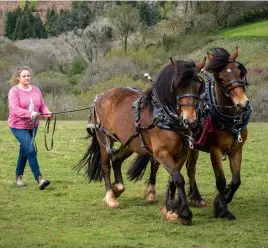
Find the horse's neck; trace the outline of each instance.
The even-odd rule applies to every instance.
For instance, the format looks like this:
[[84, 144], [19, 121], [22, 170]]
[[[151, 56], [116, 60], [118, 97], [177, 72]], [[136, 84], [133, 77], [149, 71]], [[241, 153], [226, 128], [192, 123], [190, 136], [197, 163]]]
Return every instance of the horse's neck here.
[[[232, 98], [227, 97], [221, 90], [216, 82], [215, 83], [215, 96], [216, 104], [223, 106], [230, 106], [234, 105], [231, 99]], [[232, 116], [237, 114], [237, 108], [235, 106], [232, 108], [222, 108], [222, 111], [224, 114]]]

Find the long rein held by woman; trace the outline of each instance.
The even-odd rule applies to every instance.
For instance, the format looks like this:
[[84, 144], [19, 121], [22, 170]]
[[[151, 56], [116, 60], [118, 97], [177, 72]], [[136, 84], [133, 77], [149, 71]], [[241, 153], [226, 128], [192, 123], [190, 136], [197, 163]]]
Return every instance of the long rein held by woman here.
[[[44, 133], [44, 137], [45, 147], [47, 151], [51, 151], [53, 149], [54, 141], [54, 136], [56, 128], [56, 121], [57, 123], [56, 115], [69, 113], [83, 111], [83, 110], [87, 110], [93, 108], [91, 107], [93, 106], [79, 109], [60, 111], [56, 112], [43, 113], [38, 113], [35, 118], [34, 121], [41, 116], [47, 116], [49, 115], [51, 117], [48, 117], [45, 124]], [[47, 141], [47, 134], [49, 134], [50, 130], [50, 126], [51, 120], [54, 116], [54, 121], [52, 130], [50, 146], [48, 146]], [[34, 137], [33, 135], [33, 139], [34, 141]]]

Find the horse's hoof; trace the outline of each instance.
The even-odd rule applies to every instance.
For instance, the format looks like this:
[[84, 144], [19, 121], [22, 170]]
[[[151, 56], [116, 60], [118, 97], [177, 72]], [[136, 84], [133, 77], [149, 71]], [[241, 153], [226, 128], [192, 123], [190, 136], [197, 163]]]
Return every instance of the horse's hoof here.
[[168, 221], [177, 221], [178, 215], [176, 213], [169, 211], [168, 212], [166, 206], [163, 206], [160, 210], [161, 213], [164, 219], [166, 219]]
[[149, 184], [147, 185], [146, 186], [144, 190], [144, 197], [145, 201], [151, 204], [155, 203], [156, 202], [157, 202], [156, 198], [156, 194], [155, 187], [154, 185]]
[[146, 202], [150, 204], [153, 204], [157, 202], [157, 200], [155, 194], [151, 193], [149, 195], [144, 197]]
[[190, 199], [188, 200], [189, 204], [190, 207], [201, 208], [207, 207], [207, 205], [208, 205], [206, 201], [202, 200], [198, 200]]
[[236, 218], [230, 211], [229, 214], [226, 216], [227, 220], [231, 221], [236, 220]]
[[115, 197], [113, 192], [111, 191], [113, 190], [108, 190], [110, 191], [107, 191], [106, 195], [103, 200], [106, 207], [111, 208], [118, 208], [119, 206], [119, 204]]
[[161, 213], [164, 218], [166, 217], [167, 212], [166, 205], [164, 205], [160, 210]]
[[110, 202], [106, 201], [105, 197], [103, 200], [104, 202], [105, 207], [110, 208], [119, 208], [119, 203], [115, 201], [108, 201]]
[[114, 183], [112, 186], [112, 189], [115, 197], [118, 198], [125, 190], [125, 186], [122, 184], [121, 183], [117, 184]]
[[179, 214], [176, 213], [171, 211], [167, 211], [166, 206], [163, 206], [160, 210], [161, 213], [164, 219], [166, 219], [168, 221], [175, 222], [179, 222], [184, 225], [188, 225], [187, 226], [192, 224], [192, 220], [190, 219], [188, 220], [183, 218], [177, 215]]
[[221, 208], [223, 209], [219, 209], [215, 210], [214, 208], [214, 216], [215, 218], [219, 218], [226, 219], [230, 221], [234, 220], [237, 218], [226, 208]]

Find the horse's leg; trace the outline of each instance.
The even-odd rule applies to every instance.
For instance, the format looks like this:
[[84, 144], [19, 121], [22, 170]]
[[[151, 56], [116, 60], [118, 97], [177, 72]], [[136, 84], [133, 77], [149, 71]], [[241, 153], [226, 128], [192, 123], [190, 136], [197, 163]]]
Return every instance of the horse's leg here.
[[110, 177], [110, 173], [111, 169], [110, 160], [111, 156], [107, 153], [106, 148], [102, 146], [100, 146], [101, 157], [102, 161], [102, 170], [104, 181], [105, 182], [106, 194], [103, 200], [106, 206], [110, 208], [118, 208], [119, 206], [119, 204], [115, 196], [113, 191]]
[[236, 191], [239, 187], [241, 183], [240, 173], [242, 156], [242, 146], [240, 149], [233, 154], [229, 155], [230, 167], [232, 175], [232, 179], [230, 184], [229, 184], [225, 190], [225, 199], [227, 204], [231, 202], [234, 195]]
[[156, 175], [159, 167], [159, 163], [152, 157], [150, 158], [151, 164], [151, 170], [149, 179], [146, 183], [144, 191], [144, 199], [149, 203], [154, 203], [157, 201], [156, 198], [156, 189], [155, 191]]
[[113, 192], [116, 198], [117, 198], [124, 192], [125, 188], [122, 175], [121, 168], [123, 161], [130, 156], [133, 152], [128, 149], [123, 149], [112, 158], [112, 165], [114, 173], [114, 178], [115, 180], [113, 184], [112, 185]]
[[[173, 166], [164, 166], [169, 172], [171, 176], [171, 180], [169, 182], [169, 186], [167, 192], [167, 198], [165, 204], [161, 210], [161, 212], [167, 220], [177, 220], [181, 222], [182, 224], [186, 225], [190, 225], [192, 221], [192, 213], [189, 207], [188, 201], [186, 196], [185, 187], [185, 181], [180, 171], [186, 159], [186, 155], [185, 158], [178, 161], [177, 160], [177, 164], [173, 164]], [[174, 193], [177, 189], [178, 196], [178, 200], [174, 199]], [[166, 208], [166, 212], [162, 210]]]
[[171, 178], [169, 178], [166, 194], [166, 198], [164, 206], [161, 209], [161, 213], [165, 218], [166, 219], [172, 221], [177, 221], [178, 219], [177, 213], [171, 210], [168, 211], [167, 208], [169, 209], [173, 209], [174, 211], [174, 207], [171, 206], [174, 205], [175, 201], [174, 203], [176, 188], [176, 186], [174, 182], [173, 182]]
[[211, 147], [210, 151], [210, 155], [212, 164], [214, 170], [216, 181], [216, 186], [218, 190], [219, 194], [215, 199], [214, 202], [214, 215], [216, 218], [220, 217], [221, 218], [225, 218], [229, 220], [231, 220], [235, 219], [235, 216], [228, 210], [227, 205], [225, 198], [224, 192], [226, 187], [226, 180], [222, 166], [222, 151], [219, 149], [215, 147]]
[[188, 158], [186, 163], [187, 173], [189, 180], [189, 190], [188, 195], [189, 205], [195, 207], [199, 207], [201, 208], [207, 206], [206, 200], [205, 202], [201, 196], [201, 195], [197, 186], [195, 175], [196, 175], [196, 165], [199, 153], [199, 151], [195, 149], [189, 151]]

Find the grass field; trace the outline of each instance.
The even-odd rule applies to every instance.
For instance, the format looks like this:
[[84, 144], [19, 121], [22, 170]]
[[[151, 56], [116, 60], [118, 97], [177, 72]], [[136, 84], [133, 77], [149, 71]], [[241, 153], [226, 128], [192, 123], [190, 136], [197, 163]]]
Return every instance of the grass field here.
[[268, 20], [264, 20], [266, 21], [261, 21], [244, 25], [238, 27], [225, 29], [218, 32], [218, 35], [223, 36], [227, 36], [231, 37], [238, 36], [268, 36]]
[[[193, 209], [193, 226], [183, 226], [178, 223], [169, 223], [162, 219], [159, 210], [162, 205], [168, 177], [164, 169], [160, 168], [157, 179], [157, 190], [158, 202], [153, 205], [145, 205], [142, 197], [144, 182], [134, 183], [125, 180], [126, 190], [119, 199], [120, 209], [107, 209], [103, 207], [104, 187], [103, 182], [89, 184], [84, 178], [83, 173], [77, 174], [71, 167], [82, 157], [89, 141], [78, 138], [85, 136], [85, 122], [78, 122], [58, 121], [54, 140], [54, 148], [51, 152], [45, 151], [43, 134], [45, 122], [41, 122], [36, 140], [38, 148], [38, 154], [41, 170], [45, 177], [51, 179], [51, 184], [45, 191], [40, 191], [27, 165], [25, 179], [27, 186], [18, 189], [13, 183], [15, 166], [17, 157], [18, 144], [10, 132], [6, 122], [0, 122], [0, 247], [50, 247], [127, 248], [158, 248], [175, 247], [204, 248], [239, 247], [243, 248], [256, 247], [261, 248], [268, 247], [268, 171], [267, 162], [268, 124], [260, 123], [249, 123], [249, 137], [244, 149], [242, 169], [242, 183], [229, 208], [237, 217], [236, 221], [230, 222], [226, 220], [214, 219], [212, 215], [212, 206], [216, 191], [214, 177], [207, 153], [202, 153], [198, 165], [197, 178], [202, 195], [208, 202], [208, 207], [204, 209]], [[227, 180], [230, 180], [229, 165], [224, 161]], [[123, 166], [125, 172], [131, 158]]]

